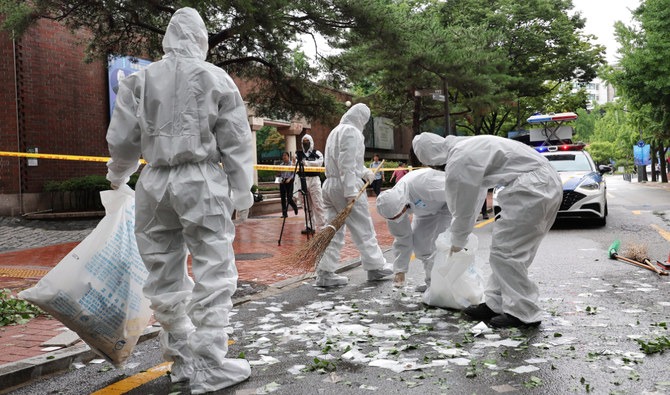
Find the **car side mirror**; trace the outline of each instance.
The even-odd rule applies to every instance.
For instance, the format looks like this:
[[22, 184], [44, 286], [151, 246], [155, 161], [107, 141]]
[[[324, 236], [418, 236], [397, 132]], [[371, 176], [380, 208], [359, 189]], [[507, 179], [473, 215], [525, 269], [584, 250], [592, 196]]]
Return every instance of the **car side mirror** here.
[[611, 165], [599, 165], [599, 171], [601, 175], [603, 174], [612, 172], [612, 170], [613, 170]]

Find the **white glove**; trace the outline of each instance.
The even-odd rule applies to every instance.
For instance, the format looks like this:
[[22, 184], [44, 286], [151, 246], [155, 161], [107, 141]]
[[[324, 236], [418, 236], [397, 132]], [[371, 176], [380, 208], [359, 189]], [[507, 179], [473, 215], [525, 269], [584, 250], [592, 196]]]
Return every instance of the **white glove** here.
[[463, 247], [461, 247], [451, 246], [449, 256], [453, 255], [453, 254], [461, 251], [462, 249], [463, 251]]
[[363, 174], [363, 179], [367, 182], [372, 183], [373, 179], [374, 181], [375, 176], [374, 172], [370, 169], [366, 169], [366, 171], [364, 175]]
[[236, 212], [236, 218], [233, 222], [235, 226], [242, 224], [248, 217], [249, 211], [249, 209], [243, 209], [245, 210], [240, 210]]

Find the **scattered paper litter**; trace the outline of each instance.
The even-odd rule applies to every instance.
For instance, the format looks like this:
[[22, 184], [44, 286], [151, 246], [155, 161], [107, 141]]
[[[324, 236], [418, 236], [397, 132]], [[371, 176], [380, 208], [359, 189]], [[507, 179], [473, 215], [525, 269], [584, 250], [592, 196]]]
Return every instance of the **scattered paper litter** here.
[[485, 339], [490, 340], [496, 340], [501, 339], [501, 336], [498, 334], [485, 334], [484, 337]]
[[415, 370], [424, 368], [430, 365], [421, 365], [416, 362], [416, 360], [399, 360], [399, 361], [384, 359], [377, 359], [369, 363], [369, 366], [379, 367], [392, 370], [393, 372], [398, 373], [409, 370]]
[[563, 337], [559, 338], [556, 338], [548, 343], [555, 346], [562, 345], [566, 345], [576, 343], [578, 339], [575, 337]]
[[76, 369], [80, 369], [86, 366], [84, 363], [79, 362], [75, 362], [70, 365]]
[[50, 347], [47, 347], [40, 350], [40, 351], [45, 352], [49, 352], [61, 349], [62, 348], [64, 348], [60, 346], [54, 346]]
[[511, 372], [518, 373], [518, 374], [527, 373], [539, 370], [539, 368], [535, 366], [529, 365], [525, 365], [527, 366], [521, 366], [511, 369], [507, 369]]
[[458, 348], [449, 348], [436, 346], [432, 348], [439, 353], [448, 357], [456, 357], [467, 356], [471, 355], [466, 351]]
[[518, 389], [508, 384], [504, 384], [504, 385], [493, 386], [490, 388], [499, 393], [514, 392], [518, 391]]
[[307, 366], [305, 365], [295, 365], [288, 369], [288, 372], [294, 375], [298, 375], [298, 374], [302, 373], [302, 369], [303, 369]]
[[657, 303], [660, 305], [663, 306], [670, 306], [670, 302], [661, 301]]
[[353, 348], [352, 349], [341, 355], [341, 358], [350, 360], [354, 362], [359, 362], [366, 363], [370, 361], [371, 359], [363, 354], [360, 350]]
[[358, 388], [362, 389], [374, 391], [375, 391], [379, 388], [365, 384], [363, 384]]
[[275, 364], [280, 362], [279, 360], [271, 356], [264, 355], [260, 355], [260, 360], [252, 360], [248, 363], [252, 366], [263, 365], [267, 364], [268, 365]]
[[433, 322], [433, 319], [429, 317], [424, 317], [420, 318], [418, 323], [421, 324], [429, 324]]
[[256, 389], [256, 394], [263, 394], [276, 391], [277, 390], [282, 386], [276, 382], [272, 382], [262, 387]]
[[478, 336], [482, 334], [490, 333], [493, 331], [483, 322], [479, 322], [477, 325], [473, 326], [470, 330], [470, 332], [474, 334], [474, 336]]
[[334, 372], [332, 372], [323, 380], [321, 381], [331, 383], [336, 383], [343, 380], [343, 379]]
[[282, 310], [281, 308], [273, 306], [268, 306], [270, 307], [265, 307], [265, 309], [270, 311], [273, 312], [281, 312]]
[[527, 359], [523, 361], [527, 363], [529, 364], [533, 364], [549, 362], [545, 359], [541, 358], [530, 358], [532, 359]]
[[107, 361], [104, 359], [94, 359], [89, 362], [91, 364], [99, 364], [104, 363]]
[[625, 310], [621, 310], [622, 312], [630, 314], [644, 313], [645, 311], [646, 310], [638, 309], [627, 309]]
[[450, 364], [454, 364], [458, 366], [465, 366], [470, 365], [471, 361], [470, 359], [464, 358], [452, 358], [454, 359], [450, 359], [449, 362]]

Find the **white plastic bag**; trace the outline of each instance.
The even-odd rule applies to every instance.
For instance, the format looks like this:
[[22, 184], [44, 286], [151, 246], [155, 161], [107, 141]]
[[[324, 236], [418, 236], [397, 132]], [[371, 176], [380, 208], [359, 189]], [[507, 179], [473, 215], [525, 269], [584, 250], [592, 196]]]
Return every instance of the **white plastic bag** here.
[[446, 231], [438, 236], [436, 243], [436, 254], [431, 274], [431, 286], [423, 293], [423, 302], [432, 306], [455, 309], [463, 309], [483, 302], [484, 287], [480, 276], [474, 269], [475, 255], [478, 245], [478, 239], [474, 234], [470, 234], [464, 249], [449, 256], [451, 246], [450, 233]]
[[100, 197], [107, 213], [95, 229], [32, 288], [20, 292], [18, 296], [39, 306], [74, 331], [97, 353], [118, 367], [122, 366], [131, 353], [141, 334], [147, 325], [152, 313], [148, 299], [144, 297], [142, 290], [148, 274], [137, 249], [134, 232], [135, 214], [134, 191], [125, 185], [118, 190], [102, 191]]

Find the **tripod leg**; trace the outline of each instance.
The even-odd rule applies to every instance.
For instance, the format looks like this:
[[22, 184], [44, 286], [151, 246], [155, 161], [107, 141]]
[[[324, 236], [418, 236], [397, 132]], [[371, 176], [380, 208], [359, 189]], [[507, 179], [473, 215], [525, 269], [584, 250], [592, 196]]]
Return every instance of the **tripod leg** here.
[[282, 222], [282, 226], [278, 242], [279, 247], [281, 245], [281, 241], [283, 234], [286, 218], [287, 217], [284, 217]]

